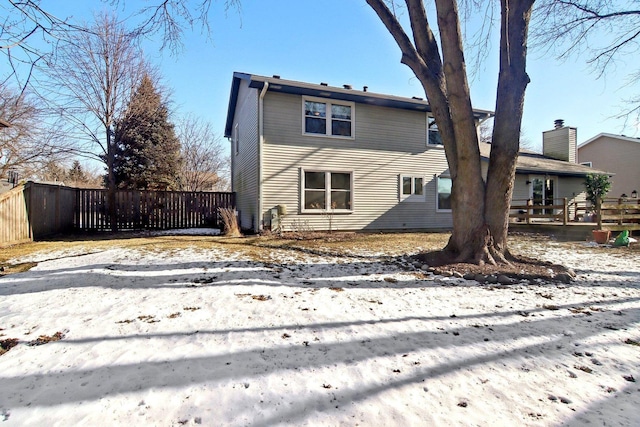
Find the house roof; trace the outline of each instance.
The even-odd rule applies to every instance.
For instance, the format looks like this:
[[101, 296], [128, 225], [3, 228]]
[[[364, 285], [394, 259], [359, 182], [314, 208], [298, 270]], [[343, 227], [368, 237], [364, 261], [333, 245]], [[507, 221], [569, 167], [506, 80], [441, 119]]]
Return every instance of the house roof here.
[[[408, 98], [376, 93], [367, 91], [366, 87], [361, 90], [352, 89], [347, 84], [343, 87], [333, 87], [323, 83], [315, 84], [283, 79], [278, 76], [270, 77], [234, 72], [233, 77], [225, 130], [225, 137], [231, 137], [233, 123], [240, 84], [242, 80], [249, 81], [249, 87], [261, 90], [268, 82], [268, 91], [320, 97], [366, 104], [419, 111], [430, 112], [431, 108], [426, 100], [419, 98]], [[474, 115], [481, 120], [494, 116], [493, 111], [474, 109]]]
[[640, 143], [640, 138], [628, 137], [624, 135], [618, 135], [607, 133], [601, 133], [597, 135], [578, 145], [578, 149], [587, 145], [603, 137], [606, 137], [623, 141], [635, 142]]
[[[517, 173], [528, 174], [550, 174], [559, 176], [576, 177], [583, 177], [589, 174], [603, 174], [611, 176], [615, 174], [608, 172], [599, 170], [583, 165], [571, 162], [553, 159], [532, 151], [522, 149], [519, 153], [516, 166]], [[488, 161], [491, 149], [491, 144], [485, 143], [479, 143], [482, 160]]]

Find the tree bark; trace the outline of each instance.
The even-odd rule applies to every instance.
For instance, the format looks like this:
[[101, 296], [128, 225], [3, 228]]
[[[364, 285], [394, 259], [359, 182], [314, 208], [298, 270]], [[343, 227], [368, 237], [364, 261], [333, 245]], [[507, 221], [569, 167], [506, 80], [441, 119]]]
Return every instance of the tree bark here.
[[529, 78], [526, 72], [527, 39], [529, 23], [534, 0], [501, 0], [501, 10], [500, 68], [499, 72], [491, 153], [487, 177], [486, 203], [485, 216], [496, 252], [504, 254], [507, 249], [508, 215], [513, 190], [521, 129], [525, 91]]
[[482, 236], [486, 234], [483, 215], [485, 190], [482, 175], [477, 131], [471, 103], [464, 56], [457, 4], [455, 0], [435, 0], [443, 58], [443, 66], [446, 82], [449, 109], [454, 130], [454, 142], [448, 142], [456, 147], [454, 153], [458, 166], [457, 171], [452, 174], [452, 200], [453, 232], [446, 249], [452, 253], [459, 260], [464, 261], [468, 260], [481, 261], [484, 253], [485, 239], [471, 238], [471, 236]]
[[442, 138], [452, 180], [452, 202], [453, 232], [445, 249], [453, 262], [495, 263], [499, 261], [506, 262], [509, 209], [515, 173], [525, 89], [528, 82], [525, 66], [528, 25], [534, 0], [501, 0], [502, 18], [501, 25], [500, 68], [493, 144], [486, 187], [482, 175], [477, 126], [472, 108], [463, 49], [459, 15], [456, 0], [435, 0], [442, 56], [429, 24], [422, 0], [406, 0], [412, 32], [413, 42], [408, 36], [394, 14], [388, 8], [383, 0], [366, 0], [396, 41], [402, 52], [402, 62], [410, 67], [422, 84]]
[[107, 176], [107, 205], [111, 231], [115, 232], [118, 231], [117, 222], [116, 191], [116, 182], [114, 170], [115, 148], [113, 141], [113, 138], [110, 127], [106, 127], [106, 136], [107, 152], [106, 156]]

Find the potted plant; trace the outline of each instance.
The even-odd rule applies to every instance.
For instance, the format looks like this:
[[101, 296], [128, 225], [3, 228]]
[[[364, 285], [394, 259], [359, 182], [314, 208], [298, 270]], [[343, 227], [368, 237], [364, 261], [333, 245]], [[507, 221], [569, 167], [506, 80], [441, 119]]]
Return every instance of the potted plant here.
[[610, 232], [611, 231], [602, 229], [601, 203], [603, 198], [607, 193], [611, 187], [611, 183], [608, 175], [598, 174], [587, 174], [584, 184], [586, 189], [586, 198], [595, 209], [595, 213], [597, 217], [598, 228], [592, 231], [595, 241], [600, 244], [609, 242]]

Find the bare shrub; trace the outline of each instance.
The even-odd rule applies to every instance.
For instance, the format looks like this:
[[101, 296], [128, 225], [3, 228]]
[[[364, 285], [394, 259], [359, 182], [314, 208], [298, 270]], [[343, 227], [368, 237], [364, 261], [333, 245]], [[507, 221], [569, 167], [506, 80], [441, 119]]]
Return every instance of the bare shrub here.
[[225, 236], [234, 237], [239, 237], [242, 235], [239, 228], [236, 210], [231, 208], [219, 208], [219, 212], [222, 218], [224, 228], [223, 232]]

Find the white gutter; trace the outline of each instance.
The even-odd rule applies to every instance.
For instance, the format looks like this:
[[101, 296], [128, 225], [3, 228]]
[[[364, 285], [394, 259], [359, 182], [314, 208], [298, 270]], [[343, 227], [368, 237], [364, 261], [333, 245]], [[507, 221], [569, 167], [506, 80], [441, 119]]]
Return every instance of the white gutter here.
[[258, 130], [258, 157], [257, 161], [259, 186], [258, 187], [258, 213], [259, 217], [257, 218], [259, 231], [263, 231], [263, 169], [262, 165], [264, 134], [264, 123], [263, 100], [270, 83], [265, 81], [259, 96], [258, 113], [259, 117]]

